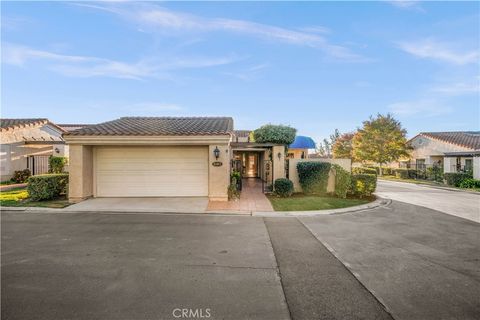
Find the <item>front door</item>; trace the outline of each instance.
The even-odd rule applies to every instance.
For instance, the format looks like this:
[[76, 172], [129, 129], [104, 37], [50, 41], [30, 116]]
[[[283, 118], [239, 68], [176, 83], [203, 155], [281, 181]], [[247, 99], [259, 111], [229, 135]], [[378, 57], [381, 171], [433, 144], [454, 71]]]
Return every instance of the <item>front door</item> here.
[[246, 156], [246, 161], [245, 165], [246, 177], [258, 177], [258, 154], [256, 153], [248, 153]]

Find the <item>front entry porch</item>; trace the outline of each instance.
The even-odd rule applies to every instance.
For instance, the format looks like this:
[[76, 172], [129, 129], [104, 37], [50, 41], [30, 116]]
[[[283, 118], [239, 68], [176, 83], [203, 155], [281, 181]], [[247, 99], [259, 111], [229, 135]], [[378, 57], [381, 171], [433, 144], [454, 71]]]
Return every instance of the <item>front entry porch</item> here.
[[224, 212], [232, 211], [251, 212], [255, 211], [260, 212], [270, 212], [274, 211], [270, 202], [262, 191], [262, 181], [258, 178], [244, 178], [240, 199], [236, 201], [220, 202], [222, 201], [209, 201], [207, 211], [226, 211]]

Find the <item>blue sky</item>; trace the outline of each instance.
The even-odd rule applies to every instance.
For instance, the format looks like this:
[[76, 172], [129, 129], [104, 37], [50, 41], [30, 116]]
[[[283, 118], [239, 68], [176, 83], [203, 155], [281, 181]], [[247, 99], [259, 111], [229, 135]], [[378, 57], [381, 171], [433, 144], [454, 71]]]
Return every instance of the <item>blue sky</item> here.
[[97, 123], [123, 116], [192, 116], [225, 115], [234, 117], [236, 129], [254, 129], [265, 123], [289, 124], [318, 141], [338, 128], [342, 132], [352, 131], [372, 114], [392, 112], [402, 123], [411, 137], [420, 131], [478, 130], [480, 126], [479, 104], [480, 70], [480, 2], [383, 2], [147, 2], [2, 2], [2, 82], [1, 109], [2, 117], [47, 117], [58, 123]]

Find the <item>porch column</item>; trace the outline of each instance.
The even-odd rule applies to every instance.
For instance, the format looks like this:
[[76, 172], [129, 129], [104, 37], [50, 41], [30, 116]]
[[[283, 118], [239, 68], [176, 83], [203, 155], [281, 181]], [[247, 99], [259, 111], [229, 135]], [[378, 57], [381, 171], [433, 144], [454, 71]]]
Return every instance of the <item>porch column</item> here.
[[283, 146], [273, 146], [272, 150], [273, 170], [273, 182], [277, 179], [281, 178], [285, 178], [285, 147]]
[[[222, 145], [209, 145], [209, 154], [208, 158], [209, 174], [209, 200], [216, 201], [228, 201], [228, 187], [230, 183], [230, 157], [231, 150], [229, 145], [224, 144]], [[214, 151], [217, 146], [220, 151], [220, 154], [217, 160], [214, 154]], [[217, 164], [221, 163], [221, 165]]]
[[72, 202], [78, 202], [87, 198], [93, 196], [93, 146], [75, 145], [69, 145], [69, 200]]
[[454, 170], [456, 162], [456, 158], [454, 157], [444, 157], [444, 173], [456, 172]]
[[473, 159], [473, 178], [476, 179], [480, 179], [480, 156], [474, 156]]

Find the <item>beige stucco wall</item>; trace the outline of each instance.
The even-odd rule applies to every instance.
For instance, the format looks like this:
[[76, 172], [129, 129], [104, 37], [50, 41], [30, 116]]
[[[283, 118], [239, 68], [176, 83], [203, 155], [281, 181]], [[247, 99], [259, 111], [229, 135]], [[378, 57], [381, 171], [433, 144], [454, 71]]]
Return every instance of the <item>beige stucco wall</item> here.
[[[52, 139], [61, 140], [62, 132], [50, 125], [46, 124], [47, 125], [19, 127], [1, 131], [0, 148], [0, 169], [1, 181], [9, 180], [12, 176], [14, 171], [23, 170], [27, 168], [27, 157], [31, 155], [50, 155], [54, 154], [60, 156], [68, 156], [68, 149], [62, 144], [34, 144], [26, 145], [24, 140], [51, 141]], [[54, 152], [55, 148], [59, 148], [59, 153]]]
[[285, 147], [283, 146], [273, 146], [272, 148], [273, 176], [273, 181], [280, 178], [285, 178]]
[[93, 146], [77, 145], [71, 145], [69, 148], [69, 200], [73, 202], [77, 202], [93, 196]]
[[293, 159], [301, 159], [302, 153], [306, 154], [305, 155], [305, 158], [308, 158], [308, 149], [288, 149], [288, 154], [293, 154]]
[[471, 149], [447, 143], [434, 139], [420, 135], [415, 138], [411, 142], [411, 144], [414, 149], [411, 153], [412, 160], [421, 159], [425, 159], [425, 164], [429, 165], [433, 163], [440, 158], [434, 156], [443, 156], [447, 152], [452, 152], [471, 151]]
[[[231, 152], [230, 148], [228, 144], [224, 144], [220, 145], [214, 144], [216, 145], [209, 145], [209, 199], [213, 201], [228, 201], [228, 188], [230, 181], [230, 164]], [[217, 146], [220, 151], [220, 155], [217, 160], [214, 155], [214, 151]], [[218, 161], [223, 163], [221, 166], [214, 166], [213, 163]]]
[[[297, 164], [300, 162], [326, 162], [339, 165], [347, 171], [351, 173], [351, 159], [331, 159], [324, 158], [320, 159], [289, 159], [289, 178], [293, 183], [295, 192], [302, 192], [302, 189], [300, 185], [299, 180], [297, 168]], [[331, 173], [328, 181], [327, 192], [333, 192], [335, 187], [335, 176]]]

